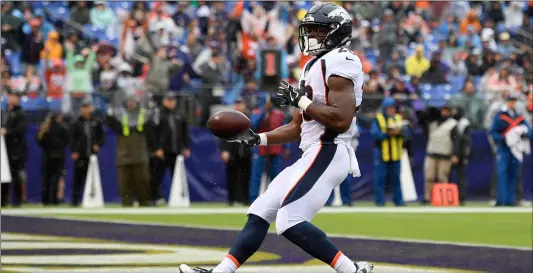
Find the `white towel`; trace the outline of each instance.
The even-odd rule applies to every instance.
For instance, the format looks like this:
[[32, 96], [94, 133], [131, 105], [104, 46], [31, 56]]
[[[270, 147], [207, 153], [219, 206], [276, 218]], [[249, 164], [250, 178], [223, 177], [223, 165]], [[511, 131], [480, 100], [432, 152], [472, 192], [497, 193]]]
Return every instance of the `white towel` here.
[[524, 161], [523, 160], [524, 152], [525, 154], [528, 150], [526, 146], [528, 146], [527, 139], [522, 139], [522, 135], [528, 132], [527, 126], [521, 125], [514, 128], [507, 132], [505, 136], [505, 141], [509, 148], [513, 156], [520, 162]]
[[360, 169], [359, 168], [358, 161], [356, 157], [354, 149], [348, 144], [346, 143], [337, 143], [340, 145], [345, 146], [349, 154], [350, 159], [349, 172], [354, 177], [360, 177], [361, 175]]

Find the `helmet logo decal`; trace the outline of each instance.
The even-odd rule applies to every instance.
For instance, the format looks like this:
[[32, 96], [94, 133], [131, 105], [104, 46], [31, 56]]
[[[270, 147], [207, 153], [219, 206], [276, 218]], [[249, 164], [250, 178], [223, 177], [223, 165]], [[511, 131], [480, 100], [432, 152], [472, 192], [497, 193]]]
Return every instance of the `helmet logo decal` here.
[[341, 25], [351, 20], [351, 18], [350, 16], [345, 9], [341, 8], [337, 8], [330, 12], [327, 16], [330, 18], [334, 18], [339, 16], [343, 18], [341, 22], [340, 23]]
[[314, 21], [314, 18], [310, 15], [308, 15], [301, 21], [306, 22], [310, 22]]

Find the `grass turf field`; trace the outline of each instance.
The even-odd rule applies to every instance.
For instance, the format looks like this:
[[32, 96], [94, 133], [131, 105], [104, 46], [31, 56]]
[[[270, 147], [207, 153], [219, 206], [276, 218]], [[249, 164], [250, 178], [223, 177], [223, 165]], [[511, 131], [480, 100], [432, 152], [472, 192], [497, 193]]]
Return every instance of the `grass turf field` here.
[[[499, 250], [482, 248], [468, 250], [457, 248], [453, 250], [446, 245], [428, 245], [412, 248], [399, 241], [442, 242], [447, 244], [498, 246], [506, 249], [517, 248], [522, 249], [505, 255], [499, 261], [508, 261], [499, 266], [508, 269], [509, 260], [516, 255], [514, 272], [527, 272], [522, 269], [531, 265], [531, 259], [523, 258], [532, 248], [532, 208], [488, 208], [485, 203], [472, 203], [468, 208], [437, 209], [412, 205], [406, 208], [373, 208], [370, 203], [351, 208], [325, 208], [313, 219], [313, 223], [322, 228], [345, 250], [369, 256], [364, 259], [371, 260], [377, 256], [380, 273], [404, 272], [438, 272], [431, 270], [449, 268], [441, 272], [458, 272], [454, 269], [474, 270], [478, 272], [499, 272], [495, 265], [485, 266]], [[40, 234], [47, 234], [70, 235], [83, 238], [108, 238], [123, 240], [129, 236], [139, 239], [151, 234], [157, 240], [168, 238], [160, 242], [182, 245], [186, 242], [196, 242], [199, 246], [211, 240], [224, 240], [220, 244], [224, 250], [231, 244], [231, 239], [246, 221], [246, 207], [228, 208], [220, 204], [193, 204], [192, 208], [124, 208], [114, 205], [102, 209], [54, 208], [40, 208], [36, 206], [2, 210], [2, 216], [6, 216], [7, 232], [29, 233], [23, 230], [36, 231]], [[327, 267], [319, 266], [315, 259], [303, 263], [301, 268], [296, 269], [249, 264], [242, 273], [267, 271], [272, 272], [329, 272]], [[142, 268], [142, 264], [136, 265], [124, 263], [129, 269], [99, 265], [97, 272], [134, 272], [154, 272], [154, 268]], [[49, 272], [58, 273], [88, 272], [94, 268], [59, 265], [50, 265]], [[366, 241], [350, 240], [359, 237], [374, 239], [390, 239], [392, 243], [379, 246], [373, 243], [358, 251], [357, 246]], [[297, 263], [301, 250], [285, 256], [296, 261], [270, 261], [271, 266], [286, 266]], [[277, 244], [285, 243], [282, 238], [271, 234], [265, 249], [275, 254]], [[7, 272], [27, 273], [46, 265], [35, 265], [25, 269], [12, 263], [5, 269], [15, 270]], [[157, 272], [174, 272], [177, 264], [167, 268], [157, 266]], [[187, 254], [191, 260], [201, 254], [201, 249]], [[17, 258], [18, 250], [12, 250], [6, 257]], [[89, 220], [89, 222], [74, 222], [58, 219], [70, 219]], [[189, 236], [199, 236], [203, 239], [186, 240]], [[475, 257], [488, 259], [478, 264]], [[273, 224], [270, 232], [276, 232]], [[97, 256], [92, 256], [94, 260], [99, 261]], [[20, 226], [27, 226], [20, 232]], [[447, 256], [441, 260], [439, 255]], [[224, 229], [233, 230], [225, 233]], [[197, 228], [183, 228], [178, 226]]]
[[[525, 247], [533, 248], [531, 229], [532, 231], [532, 218], [530, 214], [524, 213], [485, 213], [481, 214], [475, 213], [447, 214], [439, 213], [385, 213], [359, 213], [319, 214], [313, 219], [313, 223], [322, 228], [325, 232], [342, 235], [366, 236], [376, 238], [397, 238], [479, 244]], [[165, 224], [240, 229], [246, 221], [246, 215], [242, 214], [198, 214], [175, 215], [127, 214], [104, 214], [64, 215], [60, 217], [107, 220], [123, 220], [148, 223], [160, 223]], [[271, 225], [271, 231], [275, 231], [275, 227]]]

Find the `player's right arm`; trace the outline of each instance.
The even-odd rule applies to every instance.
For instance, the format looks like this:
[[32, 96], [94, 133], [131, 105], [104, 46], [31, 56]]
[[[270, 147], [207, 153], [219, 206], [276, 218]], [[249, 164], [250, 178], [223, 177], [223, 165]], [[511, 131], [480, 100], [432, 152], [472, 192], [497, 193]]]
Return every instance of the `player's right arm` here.
[[301, 128], [302, 120], [302, 116], [299, 109], [295, 109], [292, 120], [291, 122], [287, 124], [277, 128], [269, 132], [262, 134], [258, 134], [261, 139], [261, 144], [264, 145], [266, 141], [266, 145], [277, 145], [284, 144], [296, 141], [300, 139]]

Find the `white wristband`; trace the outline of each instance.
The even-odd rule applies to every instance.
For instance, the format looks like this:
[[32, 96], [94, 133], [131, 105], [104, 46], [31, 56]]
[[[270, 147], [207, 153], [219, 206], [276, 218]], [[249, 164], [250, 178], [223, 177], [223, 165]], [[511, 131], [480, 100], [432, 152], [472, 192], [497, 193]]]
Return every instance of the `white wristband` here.
[[307, 108], [313, 101], [308, 98], [309, 97], [303, 96], [302, 96], [298, 102], [298, 107], [303, 110], [305, 111]]
[[258, 134], [260, 138], [260, 144], [258, 145], [265, 146], [267, 145], [267, 137], [265, 133], [262, 133]]

